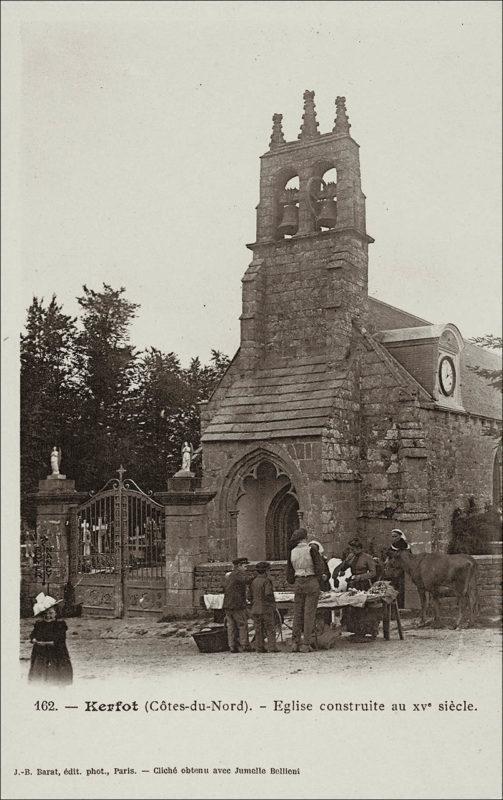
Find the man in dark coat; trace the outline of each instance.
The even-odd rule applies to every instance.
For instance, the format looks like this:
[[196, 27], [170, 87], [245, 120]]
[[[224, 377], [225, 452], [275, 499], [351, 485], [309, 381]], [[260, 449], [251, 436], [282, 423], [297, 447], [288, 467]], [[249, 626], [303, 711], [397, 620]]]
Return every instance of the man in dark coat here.
[[226, 620], [229, 648], [232, 653], [249, 651], [247, 600], [247, 588], [254, 577], [253, 573], [247, 573], [246, 566], [248, 562], [248, 558], [237, 558], [233, 560], [234, 569], [226, 577], [224, 583], [224, 595], [223, 608], [226, 614]]
[[[294, 585], [294, 615], [292, 629], [292, 652], [308, 652], [314, 650], [313, 641], [316, 611], [320, 592], [320, 584], [330, 577], [327, 566], [323, 560], [317, 547], [309, 545], [307, 541], [307, 531], [303, 528], [299, 528], [291, 535], [287, 566], [287, 582]], [[303, 644], [300, 643], [303, 633]]]
[[[251, 596], [252, 600], [251, 613], [255, 628], [255, 642], [257, 652], [278, 652], [276, 641], [276, 607], [273, 584], [270, 578], [270, 564], [266, 562], [260, 562], [255, 566], [258, 574], [251, 583]], [[264, 645], [267, 638], [267, 651]]]

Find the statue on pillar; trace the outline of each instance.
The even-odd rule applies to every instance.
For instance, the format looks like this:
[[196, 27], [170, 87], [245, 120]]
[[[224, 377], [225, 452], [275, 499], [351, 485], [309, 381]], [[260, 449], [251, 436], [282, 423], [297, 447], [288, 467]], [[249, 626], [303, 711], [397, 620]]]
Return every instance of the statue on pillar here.
[[193, 451], [192, 445], [185, 441], [181, 451], [182, 457], [181, 471], [186, 472], [190, 472], [192, 455]]
[[62, 449], [55, 446], [53, 446], [50, 457], [51, 474], [47, 477], [50, 479], [57, 479], [62, 480], [66, 479], [66, 475], [60, 474], [60, 467], [62, 455]]
[[58, 449], [55, 445], [52, 450], [50, 458], [51, 470], [51, 474], [54, 476], [59, 476], [60, 474], [59, 469], [61, 461], [62, 453], [61, 448]]
[[186, 482], [189, 481], [196, 476], [191, 470], [191, 463], [194, 452], [192, 444], [186, 441], [185, 441], [181, 449], [181, 468], [177, 471], [173, 477], [175, 479], [182, 479]]

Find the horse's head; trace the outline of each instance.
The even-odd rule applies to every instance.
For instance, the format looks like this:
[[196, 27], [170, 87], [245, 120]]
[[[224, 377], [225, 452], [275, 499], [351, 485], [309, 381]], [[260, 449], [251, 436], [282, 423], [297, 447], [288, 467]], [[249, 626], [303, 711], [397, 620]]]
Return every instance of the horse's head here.
[[403, 573], [403, 566], [401, 556], [401, 551], [394, 550], [391, 547], [383, 551], [382, 557], [383, 567], [383, 578], [386, 580], [391, 580], [400, 577]]

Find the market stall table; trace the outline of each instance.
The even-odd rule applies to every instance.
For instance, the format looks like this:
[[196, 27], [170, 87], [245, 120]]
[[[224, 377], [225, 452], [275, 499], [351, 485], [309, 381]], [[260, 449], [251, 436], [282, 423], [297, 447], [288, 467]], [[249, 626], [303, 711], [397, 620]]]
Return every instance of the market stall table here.
[[[404, 637], [397, 600], [397, 592], [393, 598], [392, 593], [387, 596], [370, 592], [323, 592], [320, 597], [318, 603], [318, 609], [331, 609], [333, 613], [336, 609], [349, 606], [360, 607], [381, 603], [383, 607], [383, 635], [385, 640], [390, 640], [392, 612], [394, 608], [398, 634], [401, 641]], [[205, 607], [209, 610], [222, 610], [224, 593], [208, 594], [203, 595]], [[294, 592], [274, 592], [275, 598], [278, 610], [291, 607], [294, 601]]]

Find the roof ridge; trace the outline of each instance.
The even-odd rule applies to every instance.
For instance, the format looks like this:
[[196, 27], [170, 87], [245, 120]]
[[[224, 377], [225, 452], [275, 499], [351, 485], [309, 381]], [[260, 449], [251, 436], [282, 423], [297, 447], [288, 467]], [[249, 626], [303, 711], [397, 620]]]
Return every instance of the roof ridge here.
[[369, 295], [369, 301], [377, 303], [386, 307], [392, 309], [415, 319], [422, 322], [426, 325], [433, 325], [433, 323], [407, 311], [377, 298]]

